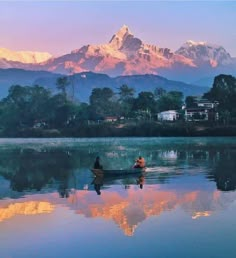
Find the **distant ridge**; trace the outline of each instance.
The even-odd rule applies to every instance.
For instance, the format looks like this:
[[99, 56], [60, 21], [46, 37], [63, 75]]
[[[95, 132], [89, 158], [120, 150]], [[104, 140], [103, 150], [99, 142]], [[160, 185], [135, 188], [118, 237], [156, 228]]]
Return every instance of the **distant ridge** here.
[[[162, 88], [168, 91], [174, 90], [183, 92], [186, 95], [200, 95], [208, 90], [210, 88], [193, 85], [178, 81], [170, 80], [160, 76], [151, 74], [139, 75], [118, 76], [113, 78], [105, 74], [89, 72], [81, 72], [67, 77], [70, 82], [68, 90], [68, 95], [72, 94], [72, 87], [74, 87], [75, 94], [75, 98], [80, 101], [85, 102], [89, 102], [89, 97], [93, 88], [97, 88], [107, 87], [112, 88], [115, 93], [117, 89], [124, 84], [135, 89], [136, 94], [142, 91], [153, 91], [157, 88]], [[57, 92], [56, 84], [57, 78], [58, 78], [64, 75], [43, 71], [30, 71], [19, 69], [0, 69], [0, 98], [7, 96], [9, 87], [15, 84], [26, 86], [40, 85], [51, 90], [53, 93]]]

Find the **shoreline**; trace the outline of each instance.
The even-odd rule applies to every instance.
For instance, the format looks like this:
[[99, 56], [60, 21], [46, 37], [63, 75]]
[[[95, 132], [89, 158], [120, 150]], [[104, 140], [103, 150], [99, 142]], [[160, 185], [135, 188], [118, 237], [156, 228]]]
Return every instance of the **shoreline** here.
[[106, 124], [82, 125], [78, 127], [58, 129], [29, 128], [23, 130], [8, 132], [1, 132], [0, 138], [91, 138], [114, 137], [183, 137], [229, 137], [236, 136], [236, 125], [224, 125], [194, 124], [190, 123], [186, 124], [170, 123], [161, 123], [161, 124], [154, 122], [144, 122], [134, 125]]

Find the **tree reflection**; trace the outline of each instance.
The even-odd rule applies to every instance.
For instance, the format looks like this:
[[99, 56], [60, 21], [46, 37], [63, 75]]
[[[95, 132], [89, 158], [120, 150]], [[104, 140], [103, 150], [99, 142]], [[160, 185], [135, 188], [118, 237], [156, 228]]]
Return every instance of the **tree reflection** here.
[[[6, 179], [10, 180], [10, 186], [12, 190], [20, 192], [27, 190], [34, 190], [39, 191], [48, 184], [50, 184], [56, 181], [60, 182], [59, 185], [59, 191], [63, 196], [62, 189], [64, 189], [65, 193], [68, 185], [68, 181], [71, 175], [72, 171], [75, 166], [75, 163], [73, 159], [67, 152], [63, 151], [48, 151], [40, 152], [33, 150], [22, 150], [24, 151], [15, 152], [11, 157], [10, 162], [3, 160], [3, 157], [0, 158], [1, 166], [1, 173]], [[68, 195], [66, 192], [64, 196]]]
[[236, 169], [235, 171], [236, 165], [236, 152], [231, 150], [227, 150], [223, 151], [218, 154], [219, 156], [218, 161], [215, 165], [212, 171], [209, 173], [208, 178], [215, 181], [216, 183], [217, 189], [223, 191], [231, 191], [236, 190]]

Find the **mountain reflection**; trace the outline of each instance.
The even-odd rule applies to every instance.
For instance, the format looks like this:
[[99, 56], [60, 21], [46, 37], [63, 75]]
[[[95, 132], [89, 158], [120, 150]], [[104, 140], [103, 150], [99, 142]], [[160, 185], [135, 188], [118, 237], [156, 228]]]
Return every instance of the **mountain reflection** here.
[[[32, 215], [53, 213], [58, 205], [62, 206], [88, 218], [101, 218], [114, 221], [123, 231], [125, 235], [132, 236], [139, 225], [152, 216], [159, 216], [167, 212], [172, 212], [180, 208], [193, 219], [209, 218], [217, 212], [229, 207], [236, 200], [236, 149], [225, 146], [217, 148], [201, 145], [195, 146], [182, 147], [170, 146], [158, 148], [143, 147], [142, 154], [147, 159], [148, 172], [142, 176], [112, 177], [99, 178], [92, 175], [90, 169], [100, 147], [84, 147], [67, 149], [63, 148], [51, 149], [24, 149], [0, 150], [0, 222], [12, 219], [18, 215]], [[118, 164], [122, 168], [131, 166], [137, 153], [125, 146], [120, 145], [114, 146], [104, 146], [102, 161], [105, 167], [113, 168]], [[228, 191], [227, 195], [223, 192]]]
[[[14, 202], [9, 205], [7, 200], [0, 201], [0, 222], [4, 220], [9, 219], [17, 215], [34, 215], [44, 213], [52, 213], [55, 205], [61, 205], [66, 206], [77, 214], [83, 215], [88, 218], [101, 218], [114, 221], [123, 231], [125, 235], [132, 236], [139, 225], [151, 216], [159, 216], [168, 211], [170, 212], [180, 208], [186, 212], [193, 219], [197, 219], [201, 217], [208, 217], [219, 211], [225, 209], [235, 201], [236, 193], [232, 193], [226, 197], [223, 193], [216, 191], [208, 191], [202, 190], [194, 191], [183, 189], [181, 191], [171, 190], [162, 190], [157, 187], [153, 188], [149, 188], [144, 191], [133, 185], [128, 190], [124, 190], [126, 194], [115, 191], [103, 191], [103, 194], [96, 199], [93, 191], [81, 190], [73, 191], [67, 199], [60, 199], [52, 193], [43, 194], [41, 197], [35, 195], [27, 196], [23, 202]], [[37, 201], [40, 197], [42, 201]]]
[[[193, 191], [185, 189], [181, 189], [181, 191], [171, 190], [163, 190], [157, 187], [153, 188], [148, 188], [145, 192], [133, 185], [127, 190], [125, 190], [125, 194], [114, 191], [103, 191], [103, 194], [98, 198], [91, 198], [91, 192], [77, 191], [68, 200], [67, 205], [77, 213], [85, 216], [89, 218], [96, 218], [100, 217], [107, 220], [113, 220], [123, 231], [125, 235], [132, 236], [138, 226], [148, 218], [152, 216], [159, 216], [167, 211], [173, 211], [179, 207], [187, 213], [193, 219], [197, 219], [201, 217], [208, 217], [215, 213], [224, 209], [233, 203], [236, 197], [236, 193], [232, 193], [228, 196], [223, 195], [222, 193], [215, 190], [211, 191], [201, 190]], [[74, 203], [76, 199], [78, 202]]]
[[16, 215], [35, 215], [45, 213], [50, 213], [53, 211], [54, 207], [55, 206], [49, 203], [50, 202], [40, 201], [26, 201], [28, 202], [17, 203], [13, 203], [3, 208], [0, 207], [0, 222], [4, 220], [8, 219]]

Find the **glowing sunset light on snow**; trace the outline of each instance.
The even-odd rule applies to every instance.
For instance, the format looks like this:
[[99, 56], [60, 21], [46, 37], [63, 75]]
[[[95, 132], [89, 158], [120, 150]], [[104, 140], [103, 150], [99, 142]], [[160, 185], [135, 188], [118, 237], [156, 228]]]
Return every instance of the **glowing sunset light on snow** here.
[[1, 35], [0, 46], [17, 51], [22, 50], [27, 50], [44, 52], [48, 52], [56, 56], [62, 55], [88, 44], [94, 45], [109, 41], [111, 35], [116, 31], [124, 24], [128, 26], [137, 37], [160, 47], [167, 47], [174, 51], [181, 45], [189, 39], [198, 42], [211, 42], [225, 47], [232, 56], [236, 56], [236, 47], [234, 43], [236, 40], [236, 34], [234, 33], [236, 1], [226, 1], [154, 1], [149, 2], [143, 1], [107, 1], [103, 2], [99, 1], [37, 1], [33, 2], [29, 1], [24, 2], [18, 1], [6, 2], [1, 0], [0, 5], [0, 24], [2, 24], [0, 31]]

